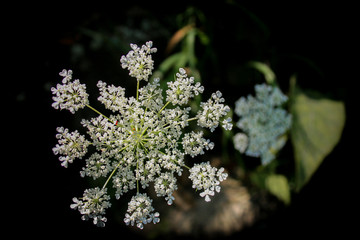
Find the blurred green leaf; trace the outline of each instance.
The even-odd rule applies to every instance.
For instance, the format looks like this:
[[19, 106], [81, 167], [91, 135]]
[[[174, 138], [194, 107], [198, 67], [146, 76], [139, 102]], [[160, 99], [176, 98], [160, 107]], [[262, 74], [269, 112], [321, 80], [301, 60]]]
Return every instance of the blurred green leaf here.
[[168, 71], [174, 67], [179, 61], [179, 60], [183, 58], [181, 51], [180, 53], [176, 53], [170, 56], [163, 61], [159, 66], [159, 70], [164, 73]]
[[264, 63], [255, 61], [251, 61], [250, 63], [249, 61], [249, 66], [256, 69], [257, 70], [263, 74], [267, 83], [267, 84], [271, 85], [275, 83], [276, 76], [275, 75], [275, 74], [269, 66]]
[[265, 184], [266, 188], [268, 191], [286, 204], [290, 204], [290, 189], [287, 178], [283, 175], [275, 174], [273, 174], [266, 177]]
[[291, 80], [292, 91], [291, 89], [291, 112], [293, 116], [293, 124], [291, 130], [291, 136], [295, 157], [295, 179], [296, 191], [299, 191], [309, 180], [324, 159], [333, 149], [340, 139], [345, 122], [345, 110], [344, 103], [340, 101], [336, 101], [325, 98], [318, 93], [310, 95], [311, 94], [305, 92], [295, 85], [296, 80], [294, 76]]

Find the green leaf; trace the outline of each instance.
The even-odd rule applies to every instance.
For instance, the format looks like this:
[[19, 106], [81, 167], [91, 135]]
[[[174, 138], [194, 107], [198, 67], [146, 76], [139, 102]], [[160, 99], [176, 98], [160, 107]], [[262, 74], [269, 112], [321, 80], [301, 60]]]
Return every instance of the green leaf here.
[[163, 61], [159, 66], [159, 70], [164, 73], [165, 73], [175, 66], [183, 56], [181, 55], [184, 55], [180, 52], [181, 53], [176, 53], [170, 56]]
[[275, 174], [273, 174], [266, 177], [265, 184], [266, 188], [268, 191], [286, 204], [289, 204], [291, 199], [290, 196], [290, 189], [287, 178], [283, 175]]
[[275, 83], [275, 81], [276, 77], [274, 72], [272, 70], [267, 64], [260, 62], [255, 61], [251, 61], [250, 63], [249, 61], [249, 66], [254, 68], [263, 74], [265, 79], [267, 83], [267, 84], [271, 85]]
[[291, 136], [295, 157], [295, 179], [296, 191], [299, 191], [309, 180], [324, 159], [334, 148], [340, 139], [345, 122], [345, 110], [344, 103], [340, 101], [336, 101], [322, 97], [319, 93], [313, 94], [306, 93], [295, 85], [296, 80], [294, 76], [291, 80], [292, 89], [291, 98], [291, 111], [293, 118], [293, 124], [291, 130]]

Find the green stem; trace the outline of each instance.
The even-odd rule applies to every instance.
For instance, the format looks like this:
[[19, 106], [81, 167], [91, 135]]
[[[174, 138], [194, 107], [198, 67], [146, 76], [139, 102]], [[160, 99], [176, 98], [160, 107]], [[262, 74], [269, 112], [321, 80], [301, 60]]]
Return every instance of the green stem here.
[[170, 102], [169, 100], [160, 110], [158, 113], [159, 114], [163, 111]]
[[[188, 122], [199, 119], [196, 117], [192, 118], [185, 120]], [[166, 129], [167, 129], [171, 127], [171, 125], [167, 126], [166, 125], [170, 123], [167, 123], [161, 128]], [[180, 122], [176, 124], [181, 124], [181, 122]]]
[[106, 116], [91, 106], [87, 104], [86, 106], [95, 112], [107, 119], [112, 123], [114, 123], [111, 119]]
[[[119, 162], [110, 175], [107, 180], [104, 184], [102, 188], [103, 189], [104, 189], [114, 174], [119, 167], [121, 163], [121, 161], [119, 161]], [[120, 152], [127, 148], [127, 146], [123, 148], [119, 151]]]
[[194, 117], [186, 120], [189, 122], [195, 120], [199, 119], [196, 117]]
[[138, 100], [139, 94], [139, 82], [140, 82], [138, 79], [137, 84], [137, 89], [136, 96], [136, 100]]

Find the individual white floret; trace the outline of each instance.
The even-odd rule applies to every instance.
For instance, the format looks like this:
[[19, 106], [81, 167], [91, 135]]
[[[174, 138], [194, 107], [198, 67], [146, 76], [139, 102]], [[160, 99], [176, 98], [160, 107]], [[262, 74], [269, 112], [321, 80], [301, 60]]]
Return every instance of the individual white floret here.
[[228, 118], [223, 120], [222, 125], [225, 130], [231, 130], [233, 126], [232, 121], [232, 120], [229, 116]]

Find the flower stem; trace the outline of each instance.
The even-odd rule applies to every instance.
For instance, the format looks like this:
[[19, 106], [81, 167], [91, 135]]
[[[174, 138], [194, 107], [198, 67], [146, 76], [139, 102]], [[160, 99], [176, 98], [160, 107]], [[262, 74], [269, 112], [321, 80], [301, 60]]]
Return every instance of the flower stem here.
[[140, 82], [138, 79], [137, 84], [137, 89], [136, 96], [136, 100], [138, 100], [139, 94], [139, 82]]
[[114, 123], [111, 119], [106, 116], [91, 106], [87, 104], [86, 105], [86, 106], [95, 112], [107, 119], [112, 123]]
[[163, 111], [170, 102], [169, 100], [160, 110], [158, 113], [159, 114]]
[[[111, 173], [110, 175], [104, 184], [102, 188], [103, 189], [104, 189], [114, 174], [119, 167], [121, 163], [121, 161], [119, 161], [119, 162], [112, 172]], [[127, 146], [123, 148], [119, 151], [120, 152], [127, 148]]]
[[189, 122], [195, 120], [199, 119], [196, 117], [194, 117], [186, 120]]

